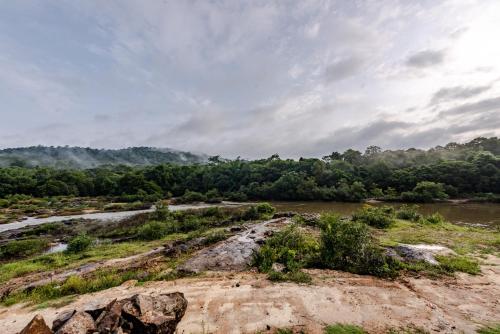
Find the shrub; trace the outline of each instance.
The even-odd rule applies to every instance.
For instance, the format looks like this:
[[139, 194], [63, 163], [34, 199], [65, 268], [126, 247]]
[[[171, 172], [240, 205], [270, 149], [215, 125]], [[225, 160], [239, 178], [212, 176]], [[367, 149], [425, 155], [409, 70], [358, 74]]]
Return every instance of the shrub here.
[[237, 202], [244, 202], [248, 200], [248, 198], [246, 194], [242, 192], [231, 192], [227, 194], [226, 195], [227, 200]]
[[169, 228], [165, 223], [157, 221], [151, 221], [141, 226], [138, 230], [137, 234], [139, 239], [146, 240], [154, 240], [161, 239], [169, 233]]
[[434, 214], [429, 215], [424, 218], [419, 220], [420, 223], [427, 224], [436, 225], [445, 223], [446, 221], [442, 215], [438, 213], [434, 213]]
[[170, 212], [167, 204], [166, 206], [162, 201], [158, 201], [155, 205], [155, 209], [150, 215], [151, 220], [164, 221], [168, 219], [170, 215]]
[[390, 226], [394, 221], [394, 210], [391, 206], [374, 207], [370, 206], [366, 206], [354, 213], [352, 217], [353, 221], [358, 221], [377, 228], [386, 228]]
[[258, 203], [260, 204], [250, 206], [243, 214], [242, 217], [245, 221], [246, 220], [271, 219], [275, 211], [275, 208], [268, 203]]
[[421, 217], [417, 210], [418, 210], [418, 206], [416, 205], [411, 205], [403, 204], [396, 212], [396, 217], [399, 219], [409, 220], [414, 221], [418, 221]]
[[412, 191], [408, 192], [403, 192], [401, 195], [401, 199], [405, 201], [412, 202], [431, 202], [437, 199], [446, 199], [448, 196], [445, 191], [444, 185], [440, 183], [436, 183], [428, 181], [422, 181], [415, 186]]
[[309, 264], [316, 257], [318, 249], [317, 241], [307, 236], [294, 224], [278, 232], [267, 240], [265, 245], [254, 255], [254, 264], [258, 267], [261, 272], [270, 272], [273, 262], [282, 263], [285, 267], [285, 271], [295, 271]]
[[327, 334], [364, 334], [367, 332], [362, 328], [354, 325], [346, 324], [334, 324], [336, 325], [331, 325], [326, 327], [324, 333]]
[[389, 277], [397, 275], [398, 264], [391, 258], [384, 255], [382, 250], [375, 245], [367, 225], [363, 223], [355, 221], [345, 221], [340, 219], [338, 215], [322, 215], [322, 227], [320, 253], [323, 266], [333, 269], [338, 269], [360, 274], [370, 274], [382, 277]]
[[187, 190], [182, 197], [181, 197], [179, 202], [182, 203], [203, 202], [207, 200], [207, 197], [201, 193]]
[[93, 242], [93, 239], [89, 236], [83, 233], [75, 237], [70, 240], [66, 251], [69, 253], [78, 253], [82, 252], [86, 250], [90, 247]]
[[210, 203], [221, 203], [222, 201], [222, 197], [219, 193], [217, 189], [212, 189], [206, 193], [206, 198], [205, 202]]
[[38, 254], [49, 248], [49, 243], [47, 239], [38, 239], [31, 239], [11, 241], [5, 244], [0, 247], [0, 258], [15, 258], [26, 257]]

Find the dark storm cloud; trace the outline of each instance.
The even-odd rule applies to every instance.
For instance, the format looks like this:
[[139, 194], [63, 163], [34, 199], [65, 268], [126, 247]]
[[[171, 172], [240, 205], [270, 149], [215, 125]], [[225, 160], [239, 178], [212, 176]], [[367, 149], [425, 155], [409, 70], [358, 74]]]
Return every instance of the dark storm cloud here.
[[467, 87], [461, 86], [442, 88], [433, 94], [431, 99], [430, 104], [434, 104], [447, 101], [456, 100], [466, 99], [480, 94], [490, 89], [491, 86], [484, 85], [486, 86], [481, 86]]
[[416, 53], [408, 57], [406, 61], [406, 65], [410, 67], [419, 68], [425, 68], [435, 66], [440, 64], [444, 62], [445, 54], [444, 50], [425, 50]]

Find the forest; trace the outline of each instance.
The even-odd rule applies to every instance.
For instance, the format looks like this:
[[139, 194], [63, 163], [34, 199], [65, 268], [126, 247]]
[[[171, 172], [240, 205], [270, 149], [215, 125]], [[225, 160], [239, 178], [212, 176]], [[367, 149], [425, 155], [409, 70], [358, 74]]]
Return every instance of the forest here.
[[253, 200], [295, 200], [360, 201], [370, 197], [390, 201], [427, 202], [437, 199], [456, 198], [475, 198], [498, 201], [500, 190], [500, 139], [479, 137], [465, 144], [452, 143], [427, 150], [410, 149], [406, 150], [382, 150], [376, 146], [370, 146], [363, 152], [351, 149], [342, 153], [334, 152], [321, 158], [281, 159], [277, 154], [265, 159], [248, 161], [241, 159], [228, 160], [215, 156], [209, 158], [207, 163], [183, 164], [168, 163], [136, 167], [121, 165], [111, 165], [86, 169], [11, 166], [0, 168], [0, 198], [6, 199], [15, 195], [26, 195], [36, 197], [65, 196], [112, 196], [124, 201], [141, 201], [152, 202], [160, 198], [179, 197], [181, 201], [217, 201], [223, 199], [238, 201]]

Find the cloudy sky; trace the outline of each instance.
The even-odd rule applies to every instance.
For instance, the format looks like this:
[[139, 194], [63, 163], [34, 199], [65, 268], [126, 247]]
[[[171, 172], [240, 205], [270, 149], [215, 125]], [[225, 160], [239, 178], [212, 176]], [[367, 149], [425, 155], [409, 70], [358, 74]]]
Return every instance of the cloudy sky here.
[[374, 144], [386, 148], [429, 147], [453, 141], [464, 141], [479, 136], [500, 135], [500, 0], [436, 0], [257, 1], [81, 0], [0, 0], [0, 147], [36, 145], [71, 145], [111, 148], [134, 146], [168, 147], [233, 157], [265, 157], [275, 153], [288, 157], [317, 156], [351, 147], [361, 149]]

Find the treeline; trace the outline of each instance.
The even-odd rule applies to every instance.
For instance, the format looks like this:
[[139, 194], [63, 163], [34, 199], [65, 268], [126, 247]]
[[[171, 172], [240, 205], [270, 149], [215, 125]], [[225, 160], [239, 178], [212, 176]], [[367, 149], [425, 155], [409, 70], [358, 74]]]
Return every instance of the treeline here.
[[298, 160], [282, 159], [276, 154], [266, 159], [250, 161], [240, 160], [224, 160], [213, 156], [207, 164], [186, 165], [166, 164], [137, 168], [122, 166], [106, 167], [83, 170], [68, 169], [8, 167], [0, 169], [0, 197], [19, 194], [41, 197], [63, 195], [88, 196], [116, 196], [124, 200], [144, 200], [149, 201], [170, 196], [207, 197], [222, 197], [234, 200], [259, 199], [268, 200], [319, 200], [358, 201], [370, 197], [421, 202], [437, 198], [470, 196], [482, 193], [496, 198], [500, 192], [500, 140], [496, 138], [478, 138], [466, 144], [452, 144], [428, 150], [383, 151], [372, 145], [363, 153], [350, 149], [342, 153], [335, 152], [321, 159], [303, 158]]
[[12, 148], [0, 150], [0, 167], [45, 167], [82, 169], [99, 167], [105, 165], [117, 165], [138, 166], [155, 165], [163, 163], [189, 164], [194, 163], [202, 163], [207, 161], [207, 157], [203, 155], [199, 155], [187, 152], [147, 147], [134, 147], [116, 150], [106, 149], [97, 149], [78, 147], [60, 147], [32, 146], [34, 147]]

